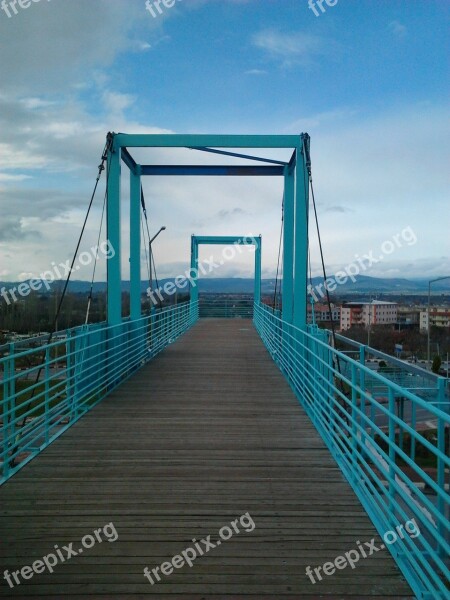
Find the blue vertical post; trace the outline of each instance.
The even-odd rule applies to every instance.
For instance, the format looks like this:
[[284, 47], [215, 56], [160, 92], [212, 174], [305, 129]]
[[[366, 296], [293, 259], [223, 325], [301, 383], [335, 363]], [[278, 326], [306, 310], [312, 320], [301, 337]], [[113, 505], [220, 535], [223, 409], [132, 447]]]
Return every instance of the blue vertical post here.
[[120, 227], [120, 200], [121, 148], [114, 143], [116, 139], [114, 136], [112, 145], [108, 151], [108, 159], [107, 164], [108, 172], [107, 176], [108, 180], [107, 201], [107, 236], [110, 245], [114, 250], [112, 253], [112, 257], [107, 260], [107, 288], [108, 292], [107, 301], [107, 320], [109, 325], [116, 325], [120, 323], [122, 318], [121, 303], [121, 250]]
[[191, 317], [193, 314], [197, 309], [198, 295], [198, 243], [196, 237], [193, 235], [191, 238], [191, 262], [190, 281], [191, 279], [190, 288], [190, 295]]
[[130, 171], [130, 316], [131, 320], [136, 320], [141, 318], [141, 264], [140, 257], [141, 247], [140, 222], [141, 180], [140, 167], [137, 166], [136, 172]]
[[388, 425], [389, 445], [388, 454], [389, 458], [388, 465], [389, 493], [389, 510], [394, 520], [395, 518], [395, 495], [396, 491], [395, 478], [396, 475], [394, 467], [396, 459], [396, 454], [395, 449], [396, 443], [395, 434], [396, 422], [394, 421], [395, 413], [395, 397], [393, 388], [389, 388], [388, 393], [388, 406], [389, 410], [388, 417]]
[[282, 320], [291, 324], [293, 320], [293, 297], [294, 281], [293, 277], [294, 261], [294, 208], [295, 184], [293, 172], [286, 168], [284, 183], [284, 201], [283, 244], [283, 269], [282, 292]]
[[258, 306], [261, 302], [261, 274], [262, 266], [261, 268], [262, 256], [262, 239], [260, 235], [256, 240], [255, 257], [255, 268], [254, 301]]
[[294, 276], [294, 299], [293, 322], [296, 327], [305, 329], [307, 320], [307, 308], [306, 304], [307, 300], [308, 230], [309, 196], [309, 184], [308, 177], [303, 150], [303, 137], [302, 144], [296, 150], [295, 191], [295, 253]]

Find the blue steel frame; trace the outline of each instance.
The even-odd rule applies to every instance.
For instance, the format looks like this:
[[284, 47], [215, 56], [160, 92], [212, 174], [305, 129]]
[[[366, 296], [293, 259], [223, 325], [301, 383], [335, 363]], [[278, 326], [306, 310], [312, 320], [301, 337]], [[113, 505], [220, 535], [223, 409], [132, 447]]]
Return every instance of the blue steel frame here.
[[[142, 176], [156, 175], [189, 176], [276, 176], [284, 178], [284, 204], [285, 208], [283, 268], [283, 319], [301, 329], [306, 328], [308, 226], [309, 189], [307, 167], [310, 139], [308, 134], [289, 135], [168, 135], [110, 133], [108, 155], [107, 234], [110, 243], [115, 250], [114, 256], [107, 261], [108, 301], [108, 324], [115, 325], [122, 321], [121, 300], [121, 263], [120, 208], [121, 172], [122, 162], [130, 169], [130, 289], [131, 319], [139, 319], [141, 315], [140, 244], [140, 189]], [[142, 165], [137, 163], [129, 152], [128, 148], [186, 148], [225, 155], [267, 164], [257, 164], [232, 166], [228, 165]], [[242, 148], [253, 149], [292, 149], [293, 153], [289, 162], [262, 159], [225, 150]]]
[[255, 238], [248, 236], [198, 236], [192, 235], [191, 242], [191, 269], [190, 273], [191, 289], [190, 298], [192, 305], [198, 306], [198, 275], [199, 271], [198, 264], [199, 245], [248, 245], [255, 246], [255, 270], [254, 293], [254, 302], [258, 304], [261, 302], [261, 273], [262, 251], [262, 241], [261, 236]]

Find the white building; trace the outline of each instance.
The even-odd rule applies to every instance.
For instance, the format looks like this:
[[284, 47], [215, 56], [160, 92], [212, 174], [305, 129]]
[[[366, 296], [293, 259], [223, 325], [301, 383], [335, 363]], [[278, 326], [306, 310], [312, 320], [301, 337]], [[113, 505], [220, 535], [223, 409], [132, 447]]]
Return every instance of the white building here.
[[[440, 327], [450, 327], [450, 307], [436, 307], [432, 306], [434, 307], [430, 307], [430, 325]], [[420, 311], [420, 330], [428, 330], [428, 314], [427, 310]]]
[[397, 320], [398, 307], [397, 303], [374, 300], [370, 302], [351, 302], [344, 304], [341, 308], [341, 315], [340, 326], [341, 330], [346, 330], [354, 325], [358, 325], [367, 327], [375, 325], [386, 325], [395, 324]]

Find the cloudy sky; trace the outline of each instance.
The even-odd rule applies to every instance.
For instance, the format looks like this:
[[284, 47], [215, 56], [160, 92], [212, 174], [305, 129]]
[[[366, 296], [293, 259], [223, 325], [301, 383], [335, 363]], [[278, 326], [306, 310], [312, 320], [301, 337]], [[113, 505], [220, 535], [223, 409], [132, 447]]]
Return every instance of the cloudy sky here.
[[[371, 251], [381, 257], [383, 243], [397, 236], [397, 247], [364, 273], [375, 276], [431, 277], [449, 274], [448, 114], [446, 110], [449, 3], [445, 0], [340, 0], [333, 6], [310, 10], [307, 0], [179, 0], [159, 16], [157, 9], [143, 0], [34, 0], [26, 9], [3, 3], [0, 17], [0, 280], [15, 281], [34, 276], [71, 257], [81, 228], [107, 132], [293, 134], [307, 131], [311, 136], [313, 173], [326, 262], [330, 273]], [[272, 277], [276, 270], [282, 202], [281, 180], [268, 178], [153, 178], [144, 182], [152, 234], [162, 225], [168, 226], [154, 246], [159, 277], [179, 275], [187, 266], [191, 235], [263, 234], [263, 275]], [[159, 154], [136, 152], [136, 158], [145, 161], [217, 161], [186, 150]], [[104, 188], [100, 186], [82, 248], [86, 251], [97, 242]], [[225, 264], [214, 276], [252, 276], [252, 257], [249, 253]], [[123, 212], [123, 277], [128, 278], [127, 181], [124, 177]], [[319, 274], [319, 253], [312, 229], [311, 255], [314, 274]], [[92, 266], [80, 270], [79, 278], [90, 279]], [[98, 266], [98, 279], [104, 278], [104, 263]], [[283, 152], [269, 155], [285, 159]], [[204, 248], [203, 259], [212, 254]]]

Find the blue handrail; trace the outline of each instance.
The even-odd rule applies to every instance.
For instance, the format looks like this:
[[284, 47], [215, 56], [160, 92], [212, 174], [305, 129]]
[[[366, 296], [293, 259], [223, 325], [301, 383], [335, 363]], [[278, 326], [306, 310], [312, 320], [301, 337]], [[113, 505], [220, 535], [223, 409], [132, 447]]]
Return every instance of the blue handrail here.
[[[64, 339], [58, 339], [49, 344], [26, 349], [11, 344], [8, 351], [0, 360], [0, 370], [4, 374], [0, 384], [2, 393], [0, 415], [1, 422], [0, 437], [0, 484], [8, 479], [106, 396], [111, 390], [124, 381], [186, 331], [198, 318], [198, 304], [184, 303], [173, 307], [169, 307], [137, 320], [124, 319], [120, 325], [109, 326], [105, 323], [89, 325], [67, 330]], [[40, 370], [40, 381], [35, 380]]]
[[[421, 533], [417, 537], [405, 536], [388, 547], [418, 598], [448, 598], [450, 539], [448, 476], [450, 465], [447, 436], [450, 428], [449, 404], [443, 397], [438, 405], [422, 398], [347, 355], [331, 347], [327, 332], [313, 326], [304, 331], [285, 322], [264, 305], [254, 304], [254, 323], [265, 345], [282, 371], [381, 535], [413, 519]], [[377, 395], [370, 393], [375, 386]]]

